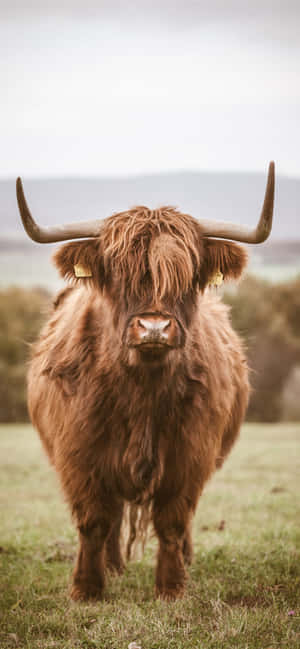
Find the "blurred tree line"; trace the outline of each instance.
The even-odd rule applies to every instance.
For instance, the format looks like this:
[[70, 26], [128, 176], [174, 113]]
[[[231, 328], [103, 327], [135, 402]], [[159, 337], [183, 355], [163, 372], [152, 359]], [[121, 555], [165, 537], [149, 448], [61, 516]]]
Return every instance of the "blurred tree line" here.
[[247, 415], [247, 420], [271, 422], [282, 420], [300, 420], [300, 378], [299, 374], [300, 362], [300, 278], [284, 283], [272, 284], [252, 276], [247, 276], [238, 287], [236, 292], [226, 292], [224, 296], [226, 303], [230, 305], [232, 310], [232, 321], [235, 328], [245, 341], [249, 366], [251, 370], [250, 378], [252, 389], [252, 393]]
[[[247, 416], [249, 420], [271, 422], [285, 419], [300, 420], [300, 278], [286, 283], [272, 284], [249, 275], [237, 288], [226, 290], [223, 297], [226, 303], [231, 306], [233, 325], [245, 341], [251, 374], [252, 393]], [[51, 303], [51, 295], [42, 289], [22, 289], [12, 288], [0, 292], [0, 422], [27, 421], [28, 417], [26, 405], [26, 374], [31, 344], [36, 338], [49, 310]]]
[[0, 291], [0, 422], [28, 421], [28, 416], [26, 402], [26, 379], [27, 365], [30, 354], [30, 345], [36, 339], [48, 309], [51, 298], [49, 293], [41, 289], [34, 289], [28, 290], [15, 288]]

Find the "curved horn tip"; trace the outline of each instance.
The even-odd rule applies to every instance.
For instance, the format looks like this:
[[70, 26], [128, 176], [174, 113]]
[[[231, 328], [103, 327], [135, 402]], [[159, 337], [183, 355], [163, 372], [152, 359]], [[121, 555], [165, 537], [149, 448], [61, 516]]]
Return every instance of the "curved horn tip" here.
[[273, 184], [274, 186], [275, 178], [275, 163], [274, 161], [270, 161], [268, 169], [268, 175], [267, 180], [268, 182]]
[[263, 243], [269, 236], [271, 232], [272, 226], [274, 203], [275, 175], [275, 165], [274, 161], [270, 161], [269, 165], [268, 174], [267, 184], [265, 193], [265, 197], [262, 211], [260, 219], [256, 231], [257, 236], [256, 243]]
[[275, 163], [272, 159], [272, 161], [270, 161], [269, 166], [269, 173], [274, 174], [275, 170]]
[[16, 182], [16, 188], [17, 196], [19, 196], [21, 194], [24, 199], [24, 193], [22, 181], [21, 177], [17, 177]]

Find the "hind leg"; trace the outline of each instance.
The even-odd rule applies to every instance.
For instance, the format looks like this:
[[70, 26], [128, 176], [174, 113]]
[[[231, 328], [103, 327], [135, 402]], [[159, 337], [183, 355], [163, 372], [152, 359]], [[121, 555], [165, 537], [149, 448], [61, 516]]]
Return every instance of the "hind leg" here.
[[115, 519], [109, 535], [106, 541], [106, 566], [109, 571], [119, 574], [123, 572], [125, 565], [122, 557], [120, 545], [120, 541], [121, 529], [123, 514], [123, 502], [119, 508], [119, 512], [116, 512]]
[[183, 542], [183, 548], [182, 548], [184, 563], [189, 566], [192, 562], [193, 556], [193, 546], [190, 525], [189, 525], [186, 530]]

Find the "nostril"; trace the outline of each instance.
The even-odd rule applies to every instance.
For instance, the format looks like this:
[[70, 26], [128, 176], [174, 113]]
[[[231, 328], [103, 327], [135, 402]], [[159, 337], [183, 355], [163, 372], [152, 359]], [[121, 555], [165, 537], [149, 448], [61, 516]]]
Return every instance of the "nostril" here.
[[138, 326], [139, 326], [143, 329], [147, 330], [149, 327], [149, 323], [146, 321], [142, 319], [138, 319]]
[[167, 320], [163, 322], [162, 325], [163, 325], [162, 328], [163, 331], [167, 330], [170, 326], [171, 325], [171, 321], [169, 320]]

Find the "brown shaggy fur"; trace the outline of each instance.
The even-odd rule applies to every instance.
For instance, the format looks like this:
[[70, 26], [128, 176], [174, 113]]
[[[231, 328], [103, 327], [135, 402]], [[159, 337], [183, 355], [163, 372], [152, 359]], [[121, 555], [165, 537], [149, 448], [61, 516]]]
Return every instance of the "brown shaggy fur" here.
[[[92, 269], [92, 278], [78, 280], [75, 287], [64, 292], [56, 301], [52, 316], [34, 350], [28, 381], [30, 414], [60, 479], [79, 531], [80, 546], [71, 596], [76, 600], [101, 597], [106, 567], [120, 572], [124, 566], [119, 543], [124, 504], [131, 503], [132, 535], [138, 515], [138, 506], [151, 514], [153, 526], [160, 541], [156, 574], [156, 592], [162, 598], [173, 599], [182, 595], [186, 576], [184, 563], [191, 561], [192, 547], [190, 528], [191, 520], [204, 485], [216, 468], [222, 465], [236, 438], [247, 406], [248, 394], [247, 368], [241, 344], [230, 325], [227, 309], [214, 294], [204, 290], [212, 275], [220, 269], [225, 278], [238, 278], [246, 262], [245, 251], [234, 243], [203, 238], [200, 225], [191, 217], [168, 207], [153, 211], [141, 206], [106, 219], [97, 239], [69, 243], [61, 247], [55, 255], [55, 262], [63, 276], [74, 280], [74, 264], [80, 263]], [[181, 344], [153, 363], [146, 362], [138, 351], [126, 345], [126, 331], [132, 318], [149, 312], [167, 315], [176, 321], [182, 333]]]

